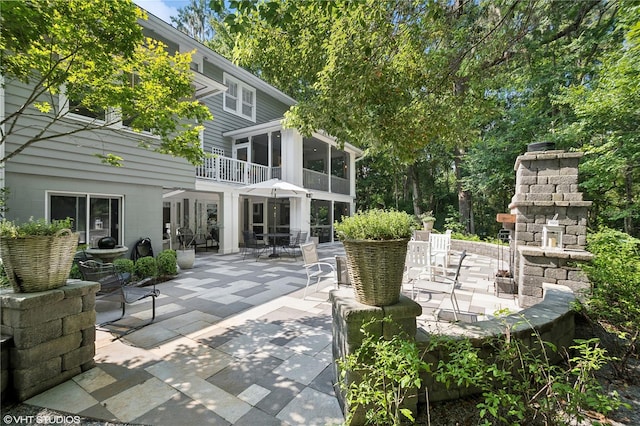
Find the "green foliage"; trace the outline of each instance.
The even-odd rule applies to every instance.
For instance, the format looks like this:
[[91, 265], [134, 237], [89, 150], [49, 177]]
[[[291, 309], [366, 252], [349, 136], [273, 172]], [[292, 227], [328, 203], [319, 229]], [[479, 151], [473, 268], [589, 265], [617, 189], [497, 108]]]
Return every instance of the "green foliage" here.
[[150, 278], [155, 278], [158, 274], [158, 267], [155, 258], [149, 256], [138, 259], [135, 263], [134, 272], [135, 276], [139, 279]]
[[406, 213], [393, 210], [372, 209], [362, 212], [358, 212], [352, 216], [343, 218], [342, 222], [335, 222], [334, 228], [338, 236], [341, 240], [355, 239], [366, 240], [384, 240], [410, 238], [417, 225], [413, 217]]
[[70, 270], [69, 277], [71, 279], [81, 279], [83, 278], [78, 265], [74, 262]]
[[[346, 392], [346, 399], [349, 405], [349, 411], [346, 421], [347, 425], [351, 424], [354, 415], [358, 409], [366, 410], [366, 424], [383, 425], [400, 425], [404, 419], [415, 421], [412, 411], [402, 407], [402, 403], [410, 394], [421, 386], [420, 372], [428, 371], [428, 366], [422, 359], [415, 342], [402, 335], [394, 335], [389, 341], [370, 332], [370, 328], [380, 324], [380, 320], [373, 319], [364, 323], [360, 331], [364, 336], [360, 347], [352, 354], [341, 360], [337, 360], [341, 372], [340, 385]], [[350, 383], [346, 383], [347, 371], [357, 377]], [[390, 322], [391, 318], [386, 317], [382, 321]]]
[[68, 218], [63, 220], [56, 220], [49, 222], [43, 219], [36, 219], [30, 218], [30, 220], [21, 224], [12, 221], [4, 220], [0, 221], [0, 236], [6, 238], [20, 238], [30, 236], [49, 236], [54, 235], [62, 229], [72, 229], [72, 219]]
[[587, 235], [587, 248], [594, 256], [593, 261], [581, 265], [582, 270], [586, 273], [592, 285], [588, 300], [584, 303], [588, 315], [606, 326], [606, 328], [615, 332], [621, 337], [627, 340], [628, 345], [617, 368], [620, 373], [624, 370], [627, 358], [633, 353], [640, 334], [640, 240], [622, 232], [606, 228], [602, 228], [599, 232]]
[[[183, 157], [197, 165], [203, 156], [199, 138], [200, 123], [213, 117], [207, 107], [195, 100], [190, 67], [191, 53], [169, 54], [164, 44], [144, 37], [137, 19], [146, 19], [144, 13], [129, 0], [100, 1], [96, 0], [52, 0], [32, 1], [18, 0], [3, 3], [0, 30], [0, 73], [4, 78], [4, 84], [25, 84], [28, 89], [24, 105], [0, 118], [5, 130], [0, 136], [0, 144], [19, 131], [37, 110], [44, 120], [38, 131], [31, 133], [24, 143], [11, 152], [7, 152], [0, 162], [5, 162], [35, 143], [63, 138], [83, 130], [114, 132], [113, 120], [94, 120], [84, 125], [77, 122], [73, 129], [54, 125], [65, 120], [70, 108], [68, 103], [58, 102], [58, 96], [64, 86], [66, 98], [80, 103], [79, 108], [103, 117], [107, 109], [116, 110], [122, 120], [135, 131], [145, 130], [160, 138], [133, 138], [140, 147], [162, 153]], [[120, 165], [122, 158], [108, 151], [96, 154], [105, 164]]]
[[177, 274], [177, 254], [175, 250], [167, 250], [163, 250], [163, 251], [159, 253], [156, 259], [158, 268], [158, 276], [173, 276]]
[[[595, 372], [611, 360], [597, 340], [577, 340], [571, 348], [573, 355], [565, 357], [565, 364], [552, 364], [550, 360], [557, 351], [555, 347], [541, 339], [539, 334], [533, 333], [531, 341], [537, 345], [532, 349], [519, 340], [511, 338], [511, 330], [507, 329], [504, 335], [488, 343], [488, 347], [483, 350], [473, 346], [468, 338], [456, 340], [439, 336], [431, 340], [428, 350], [448, 355], [446, 359], [441, 359], [433, 369], [434, 378], [443, 384], [477, 388], [485, 399], [477, 405], [485, 426], [496, 424], [526, 425], [531, 424], [562, 425], [585, 420], [587, 410], [606, 414], [622, 406], [618, 394], [607, 394], [594, 376]], [[492, 353], [491, 358], [483, 354]]]
[[4, 265], [0, 258], [0, 288], [10, 288], [12, 287], [7, 275]]
[[129, 259], [122, 258], [118, 258], [113, 261], [113, 264], [116, 271], [120, 273], [125, 273], [134, 274], [135, 270], [135, 266], [133, 261]]

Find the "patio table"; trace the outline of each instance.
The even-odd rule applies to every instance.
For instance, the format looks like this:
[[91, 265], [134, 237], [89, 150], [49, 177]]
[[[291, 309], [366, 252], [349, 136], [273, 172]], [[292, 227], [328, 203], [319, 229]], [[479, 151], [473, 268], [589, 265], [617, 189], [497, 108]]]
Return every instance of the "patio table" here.
[[276, 250], [278, 245], [277, 242], [279, 238], [289, 237], [291, 235], [288, 233], [279, 233], [270, 233], [256, 234], [257, 237], [261, 237], [266, 238], [269, 244], [272, 248], [272, 253], [268, 256], [271, 258], [276, 258], [280, 257]]

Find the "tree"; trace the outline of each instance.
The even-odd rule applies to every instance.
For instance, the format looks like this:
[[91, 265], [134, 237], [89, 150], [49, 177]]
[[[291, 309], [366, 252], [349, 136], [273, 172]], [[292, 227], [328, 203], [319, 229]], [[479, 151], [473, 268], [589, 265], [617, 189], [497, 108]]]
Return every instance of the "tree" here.
[[211, 14], [206, 0], [192, 0], [187, 6], [178, 9], [178, 17], [171, 17], [171, 21], [176, 27], [179, 30], [202, 43], [208, 40], [212, 37], [213, 33], [212, 27], [209, 21]]
[[599, 214], [599, 221], [605, 225], [616, 225], [631, 235], [640, 236], [640, 129], [638, 125], [640, 121], [640, 85], [640, 18], [640, 4], [623, 1], [616, 30], [624, 33], [624, 39], [619, 41], [615, 48], [598, 58], [600, 63], [599, 72], [585, 84], [573, 85], [557, 98], [558, 105], [569, 105], [577, 117], [576, 121], [566, 126], [561, 134], [562, 138], [574, 143], [579, 142], [586, 153], [581, 169], [584, 175], [582, 186], [588, 197], [595, 200], [594, 207]]
[[[143, 36], [138, 20], [147, 18], [140, 9], [128, 0], [101, 1], [97, 0], [23, 0], [2, 3], [0, 42], [0, 69], [5, 85], [21, 86], [27, 94], [24, 102], [14, 110], [8, 110], [1, 119], [0, 144], [4, 144], [12, 135], [25, 134], [24, 129], [31, 115], [37, 114], [45, 119], [43, 126], [30, 133], [23, 144], [0, 160], [2, 164], [32, 145], [86, 131], [120, 132], [114, 124], [122, 122], [135, 131], [145, 130], [160, 137], [157, 142], [149, 142], [149, 137], [138, 144], [158, 152], [183, 157], [195, 164], [199, 163], [203, 155], [199, 142], [200, 122], [212, 118], [208, 108], [194, 99], [190, 54], [168, 54], [163, 44]], [[64, 126], [68, 113], [84, 111], [98, 118], [81, 125]], [[119, 165], [123, 159], [112, 154], [96, 154], [106, 163]]]
[[[463, 183], [465, 158], [469, 148], [481, 135], [482, 129], [500, 106], [491, 95], [516, 60], [526, 61], [529, 47], [548, 45], [574, 36], [606, 1], [571, 2], [559, 1], [423, 1], [369, 0], [360, 2], [268, 0], [230, 1], [230, 7], [236, 10], [225, 19], [230, 28], [238, 33], [234, 59], [300, 101], [287, 115], [287, 123], [307, 134], [316, 129], [323, 129], [341, 141], [348, 141], [366, 149], [371, 153], [382, 152], [409, 166], [419, 160], [429, 145], [436, 143], [446, 146], [453, 153], [460, 214], [468, 230], [473, 233], [472, 196]], [[212, 0], [212, 10], [222, 12], [225, 1]], [[421, 198], [420, 187], [412, 193]]]

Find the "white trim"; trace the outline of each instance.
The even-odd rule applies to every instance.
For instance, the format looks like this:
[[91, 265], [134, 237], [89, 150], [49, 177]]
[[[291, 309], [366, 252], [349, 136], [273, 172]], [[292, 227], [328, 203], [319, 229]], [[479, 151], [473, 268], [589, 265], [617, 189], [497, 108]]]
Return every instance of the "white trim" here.
[[[233, 76], [223, 71], [223, 83], [228, 88], [223, 97], [223, 110], [251, 121], [256, 122], [256, 110], [257, 106], [256, 93], [256, 89]], [[251, 115], [247, 115], [243, 111], [245, 103], [245, 94], [250, 94], [253, 102], [250, 104], [251, 110]], [[236, 102], [235, 109], [227, 106], [227, 98], [233, 99]], [[235, 85], [237, 89], [234, 96], [232, 95], [231, 86]]]

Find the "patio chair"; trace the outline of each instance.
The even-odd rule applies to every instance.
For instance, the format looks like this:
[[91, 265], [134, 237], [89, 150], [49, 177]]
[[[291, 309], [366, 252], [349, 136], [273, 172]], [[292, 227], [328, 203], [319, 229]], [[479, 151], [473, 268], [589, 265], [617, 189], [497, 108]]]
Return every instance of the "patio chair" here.
[[336, 270], [333, 264], [326, 262], [334, 258], [318, 258], [318, 255], [316, 245], [312, 242], [309, 243], [301, 244], [300, 247], [302, 254], [304, 265], [307, 275], [307, 281], [303, 297], [305, 300], [308, 287], [312, 279], [316, 279], [316, 292], [318, 289], [320, 281], [324, 278], [332, 278], [337, 288], [338, 283], [336, 276]]
[[283, 250], [287, 251], [289, 253], [293, 253], [294, 258], [297, 258], [296, 253], [301, 250], [300, 245], [306, 243], [307, 237], [307, 231], [293, 231], [290, 235], [288, 242], [282, 246]]
[[426, 270], [431, 277], [432, 271], [431, 266], [430, 241], [412, 240], [408, 242], [407, 249], [407, 254], [405, 262], [404, 281], [410, 283]]
[[242, 232], [244, 244], [243, 255], [243, 260], [244, 260], [248, 251], [251, 250], [254, 255], [256, 255], [256, 262], [261, 254], [268, 249], [268, 246], [264, 244], [264, 242], [257, 239], [255, 232], [246, 230]]
[[438, 275], [432, 276], [430, 271], [424, 270], [424, 273], [419, 275], [416, 279], [412, 281], [412, 299], [417, 300], [416, 288], [420, 292], [421, 289], [431, 293], [441, 293], [448, 294], [452, 304], [454, 317], [455, 321], [458, 321], [458, 314], [460, 311], [455, 293], [455, 289], [459, 286], [459, 277], [463, 260], [467, 255], [465, 250], [460, 255], [459, 261], [453, 278], [443, 275]]
[[[96, 295], [104, 296], [101, 299], [120, 302], [122, 311], [119, 318], [99, 324], [101, 326], [116, 322], [124, 317], [127, 303], [128, 305], [147, 298], [151, 298], [152, 302], [152, 319], [147, 323], [130, 330], [134, 331], [153, 322], [155, 318], [155, 299], [159, 296], [160, 292], [156, 289], [152, 278], [147, 278], [137, 282], [132, 282], [127, 279], [128, 274], [119, 273], [113, 263], [103, 263], [92, 260], [78, 262], [80, 271], [84, 280], [100, 283], [100, 287]], [[149, 283], [153, 283], [151, 286], [144, 286]]]
[[441, 266], [443, 271], [443, 275], [446, 275], [446, 268], [448, 268], [450, 261], [451, 232], [450, 230], [443, 234], [436, 234], [432, 233], [429, 237], [430, 248], [431, 264], [433, 267]]

